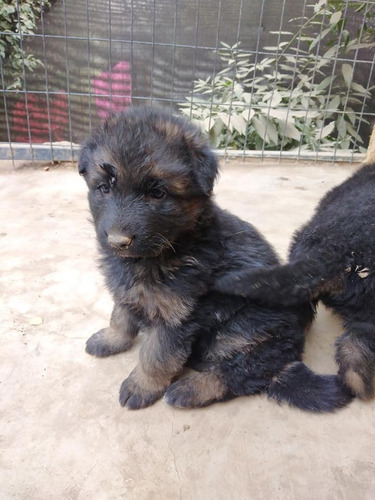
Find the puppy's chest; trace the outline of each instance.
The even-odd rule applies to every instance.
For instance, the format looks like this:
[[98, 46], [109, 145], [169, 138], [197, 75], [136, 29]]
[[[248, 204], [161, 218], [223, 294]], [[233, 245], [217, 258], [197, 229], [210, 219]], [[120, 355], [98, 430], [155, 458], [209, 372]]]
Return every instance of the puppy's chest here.
[[183, 296], [162, 283], [147, 283], [137, 282], [129, 289], [124, 292], [121, 301], [125, 305], [131, 310], [150, 324], [161, 321], [173, 326], [178, 326], [183, 320], [187, 318], [193, 309], [195, 301], [189, 296]]

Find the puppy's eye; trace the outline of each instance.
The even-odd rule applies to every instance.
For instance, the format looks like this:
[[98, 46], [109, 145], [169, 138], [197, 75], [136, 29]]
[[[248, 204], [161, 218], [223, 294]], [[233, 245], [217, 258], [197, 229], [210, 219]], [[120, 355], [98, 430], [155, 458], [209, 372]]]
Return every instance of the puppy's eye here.
[[160, 188], [155, 188], [151, 190], [150, 195], [152, 198], [157, 199], [163, 199], [166, 195], [166, 191]]
[[97, 189], [103, 194], [108, 194], [110, 191], [110, 187], [106, 184], [101, 184]]

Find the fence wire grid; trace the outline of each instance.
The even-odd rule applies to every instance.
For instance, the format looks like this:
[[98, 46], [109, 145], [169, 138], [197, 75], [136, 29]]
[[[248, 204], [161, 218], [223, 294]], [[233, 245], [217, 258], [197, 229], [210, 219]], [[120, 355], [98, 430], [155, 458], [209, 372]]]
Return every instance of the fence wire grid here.
[[113, 111], [144, 104], [187, 116], [202, 127], [219, 154], [245, 157], [311, 159], [356, 161], [364, 153], [374, 119], [375, 65], [375, 1], [322, 0], [161, 0], [15, 0], [0, 0], [0, 75], [1, 83], [0, 158], [13, 160], [60, 161], [76, 160], [80, 142]]

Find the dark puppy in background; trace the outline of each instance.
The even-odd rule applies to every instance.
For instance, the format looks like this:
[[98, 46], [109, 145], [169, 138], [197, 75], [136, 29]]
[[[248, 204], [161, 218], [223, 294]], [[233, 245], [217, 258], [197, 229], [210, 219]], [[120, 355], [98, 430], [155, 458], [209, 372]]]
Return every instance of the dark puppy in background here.
[[[345, 331], [336, 343], [336, 359], [339, 366], [339, 377], [359, 398], [367, 399], [375, 396], [375, 164], [370, 164], [363, 167], [349, 179], [329, 192], [320, 202], [312, 219], [295, 234], [290, 248], [289, 263], [283, 266], [275, 266], [268, 269], [233, 273], [219, 279], [215, 286], [217, 290], [231, 294], [237, 294], [270, 304], [287, 305], [304, 304], [309, 299], [314, 305], [320, 300], [342, 318]], [[369, 151], [369, 157], [375, 160], [374, 151]], [[375, 150], [375, 134], [373, 134], [373, 150]]]
[[[313, 319], [310, 303], [299, 306], [262, 305], [244, 298], [213, 292], [210, 286], [216, 279], [233, 271], [278, 265], [279, 261], [271, 247], [251, 225], [220, 209], [212, 200], [213, 184], [218, 172], [217, 161], [197, 128], [181, 119], [145, 108], [136, 108], [109, 119], [82, 147], [79, 168], [89, 187], [89, 204], [93, 217], [102, 259], [102, 268], [114, 300], [114, 307], [109, 327], [99, 331], [87, 341], [87, 352], [100, 358], [129, 350], [140, 329], [145, 331], [138, 364], [120, 388], [120, 404], [132, 409], [149, 406], [164, 395], [169, 404], [179, 407], [199, 407], [238, 396], [264, 392], [280, 401], [284, 400], [300, 408], [313, 411], [330, 411], [348, 403], [351, 397], [335, 376], [314, 375], [301, 361], [304, 342], [304, 327]], [[185, 366], [193, 367], [197, 372], [177, 380]]]

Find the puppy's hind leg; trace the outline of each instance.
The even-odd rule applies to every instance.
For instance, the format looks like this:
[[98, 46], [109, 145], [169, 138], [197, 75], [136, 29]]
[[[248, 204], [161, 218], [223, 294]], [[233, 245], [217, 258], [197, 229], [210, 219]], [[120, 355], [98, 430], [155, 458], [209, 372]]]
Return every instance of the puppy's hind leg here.
[[86, 352], [97, 357], [105, 357], [129, 350], [132, 346], [135, 338], [139, 331], [139, 327], [124, 307], [116, 303], [111, 316], [110, 327], [102, 329], [90, 337], [86, 343]]
[[337, 340], [336, 345], [337, 349], [336, 354], [336, 359], [339, 365], [339, 376], [343, 383], [350, 388], [355, 395], [362, 399], [369, 399], [375, 396], [375, 324], [371, 323], [359, 322], [355, 323], [351, 321], [343, 335]]
[[167, 390], [164, 397], [167, 403], [174, 407], [183, 408], [194, 408], [203, 407], [215, 402], [225, 400], [230, 398], [230, 392], [223, 378], [219, 372], [213, 371], [195, 373], [173, 383]]

